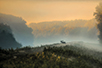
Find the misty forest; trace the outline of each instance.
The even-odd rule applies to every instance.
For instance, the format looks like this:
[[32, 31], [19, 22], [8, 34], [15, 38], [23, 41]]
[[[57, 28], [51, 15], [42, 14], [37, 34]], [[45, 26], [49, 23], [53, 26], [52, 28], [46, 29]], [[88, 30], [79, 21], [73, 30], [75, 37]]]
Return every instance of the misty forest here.
[[[5, 0], [6, 1], [3, 1], [1, 0], [2, 4], [1, 7], [0, 8], [0, 18], [0, 68], [102, 68], [102, 2], [98, 2], [96, 6], [94, 7], [95, 11], [93, 12], [92, 13], [93, 18], [87, 19], [82, 19], [82, 17], [79, 18], [81, 19], [75, 19], [57, 20], [57, 16], [55, 15], [56, 19], [54, 20], [47, 19], [50, 18], [51, 18], [49, 10], [54, 14], [53, 12], [57, 13], [55, 8], [52, 12], [53, 4], [56, 7], [57, 0], [55, 3], [55, 1], [51, 2], [52, 6], [50, 4], [50, 0], [47, 3], [48, 6], [44, 6], [44, 9], [48, 9], [46, 10], [44, 11], [36, 4], [39, 3], [41, 8], [42, 3], [43, 2], [39, 0], [37, 3], [33, 3], [37, 1], [31, 1], [31, 0], [24, 3], [27, 5], [27, 3], [31, 3], [27, 6], [24, 6], [27, 8], [23, 8], [24, 11], [26, 11], [22, 13], [21, 11], [22, 6], [20, 5], [19, 1], [12, 1], [9, 2]], [[32, 9], [34, 8], [38, 10], [36, 10], [35, 14], [33, 14], [33, 11], [30, 11], [30, 6], [32, 6], [32, 4], [34, 4], [38, 6], [34, 6]], [[37, 16], [37, 11], [42, 17], [41, 21], [37, 22], [32, 20], [35, 19], [39, 18], [40, 21], [40, 16]], [[26, 14], [25, 16], [27, 15], [28, 20], [21, 15]], [[81, 3], [80, 1], [76, 1], [74, 2], [74, 0], [70, 2], [76, 4], [76, 2], [80, 2]], [[32, 18], [35, 15], [37, 18], [30, 19], [29, 14]], [[61, 9], [62, 2], [58, 4], [61, 4], [58, 8], [59, 9]], [[19, 6], [13, 7], [14, 3], [16, 5], [19, 3]], [[8, 5], [8, 8], [4, 6], [6, 3]], [[80, 11], [82, 10], [77, 8], [73, 8]], [[77, 15], [71, 14], [77, 17], [76, 15], [81, 16], [77, 14], [75, 14]], [[43, 21], [44, 17], [47, 20]], [[60, 13], [60, 15], [62, 11], [59, 11], [58, 13]], [[46, 4], [46, 1], [44, 1], [44, 4]], [[86, 1], [87, 4], [90, 1]], [[6, 9], [10, 9], [7, 12]], [[70, 9], [70, 10], [67, 11], [74, 11]], [[9, 6], [7, 3], [10, 3]], [[64, 12], [64, 9], [62, 5], [63, 10]], [[47, 15], [47, 17], [43, 16], [46, 15]], [[89, 9], [87, 13], [90, 11]], [[25, 13], [28, 12], [30, 12], [31, 13]], [[22, 1], [20, 1], [20, 2], [24, 2]], [[89, 7], [88, 5], [87, 9]], [[16, 7], [18, 8], [16, 9], [15, 7]], [[19, 13], [19, 15], [16, 14]], [[60, 16], [59, 14], [58, 18]], [[48, 8], [50, 7], [51, 9]], [[15, 9], [16, 11], [13, 10]], [[81, 12], [76, 12], [79, 13]], [[67, 15], [66, 13], [65, 16]], [[28, 21], [31, 20], [33, 21]], [[4, 3], [5, 3], [4, 5], [3, 4]]]

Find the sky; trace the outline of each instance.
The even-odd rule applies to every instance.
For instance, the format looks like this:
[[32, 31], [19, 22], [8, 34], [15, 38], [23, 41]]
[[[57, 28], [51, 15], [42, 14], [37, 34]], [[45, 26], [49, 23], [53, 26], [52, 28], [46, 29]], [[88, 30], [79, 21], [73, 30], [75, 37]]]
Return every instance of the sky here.
[[78, 1], [74, 0], [73, 1], [67, 0], [55, 0], [57, 1], [53, 0], [0, 0], [0, 13], [9, 14], [16, 16], [21, 17], [26, 21], [27, 21], [27, 24], [32, 23], [32, 22], [35, 23], [47, 21], [63, 21], [68, 20], [83, 19], [88, 20], [94, 18], [93, 13], [95, 12], [95, 8], [99, 3], [101, 0], [100, 1], [94, 0], [76, 0]]

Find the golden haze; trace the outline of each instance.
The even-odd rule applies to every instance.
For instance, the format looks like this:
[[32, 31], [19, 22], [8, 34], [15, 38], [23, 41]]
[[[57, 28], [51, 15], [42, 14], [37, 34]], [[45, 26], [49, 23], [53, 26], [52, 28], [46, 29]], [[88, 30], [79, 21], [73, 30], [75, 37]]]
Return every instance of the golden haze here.
[[46, 21], [56, 21], [71, 20], [80, 19], [84, 19], [88, 20], [94, 18], [93, 14], [95, 11], [95, 7], [100, 3], [97, 1], [35, 1], [29, 0], [31, 1], [27, 0], [29, 1], [25, 0], [25, 1], [23, 0], [19, 1], [21, 0], [16, 1], [18, 0], [9, 0], [11, 1], [5, 0], [0, 0], [0, 13], [10, 14], [21, 17], [28, 22], [26, 23], [28, 24], [32, 22], [36, 23]]

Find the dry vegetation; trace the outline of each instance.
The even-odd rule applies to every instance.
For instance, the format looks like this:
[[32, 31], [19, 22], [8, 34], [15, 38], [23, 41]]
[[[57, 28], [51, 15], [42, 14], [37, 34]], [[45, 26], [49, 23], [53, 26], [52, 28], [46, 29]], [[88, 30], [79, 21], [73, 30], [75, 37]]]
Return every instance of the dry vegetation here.
[[[38, 47], [25, 47], [18, 49], [13, 50], [15, 49], [11, 49], [13, 48], [6, 50], [8, 49], [0, 49], [0, 68], [102, 68], [102, 59], [100, 54], [102, 54], [101, 52], [98, 52], [90, 50], [83, 48], [79, 48], [75, 46], [68, 46], [68, 45], [61, 47], [56, 47], [56, 46], [54, 43], [51, 47], [51, 44], [49, 47], [49, 45]], [[89, 54], [92, 53], [91, 55]], [[96, 55], [98, 56], [93, 56]], [[86, 49], [86, 53], [85, 51]]]

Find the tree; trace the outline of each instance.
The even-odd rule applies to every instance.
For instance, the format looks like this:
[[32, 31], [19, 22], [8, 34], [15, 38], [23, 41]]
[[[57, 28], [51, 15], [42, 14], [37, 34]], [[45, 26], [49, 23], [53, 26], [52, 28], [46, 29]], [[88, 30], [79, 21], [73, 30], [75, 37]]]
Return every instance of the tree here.
[[15, 40], [17, 39], [14, 38], [11, 28], [9, 27], [11, 26], [5, 25], [7, 24], [0, 23], [0, 47], [5, 48], [15, 48], [23, 46]]
[[98, 22], [97, 27], [99, 31], [99, 37], [98, 35], [100, 43], [102, 44], [102, 1], [96, 8], [96, 12], [94, 13], [95, 17]]

